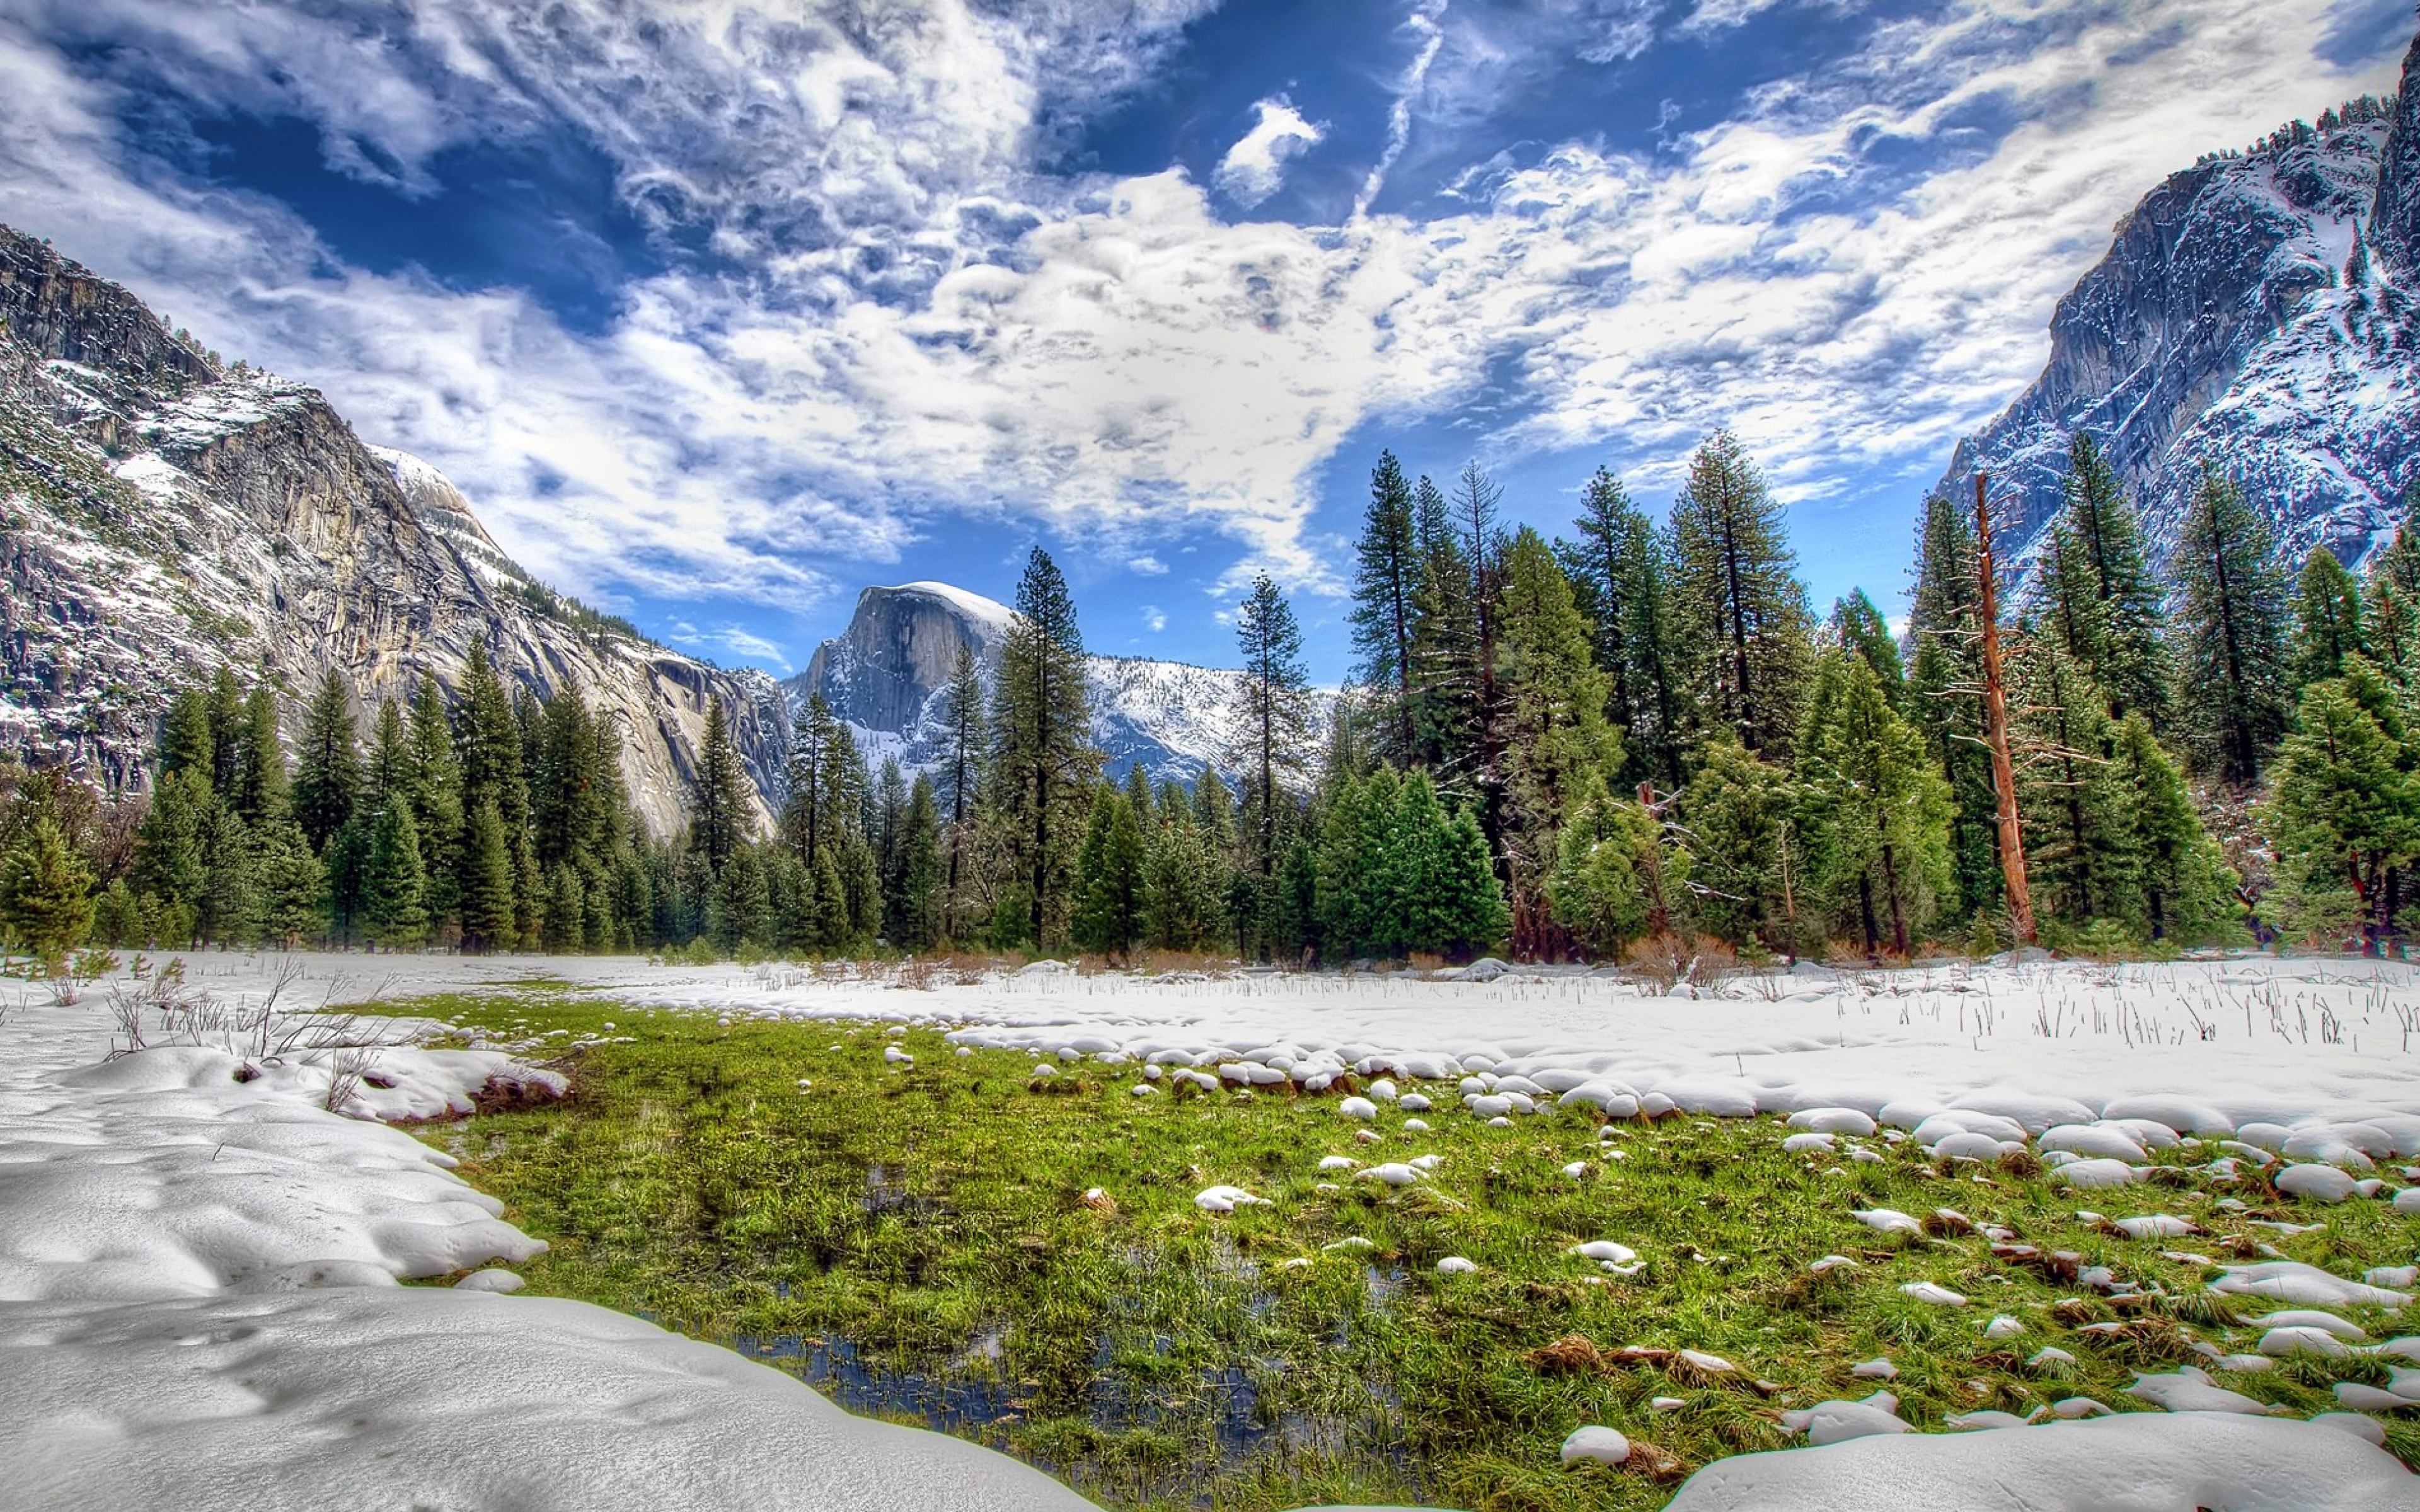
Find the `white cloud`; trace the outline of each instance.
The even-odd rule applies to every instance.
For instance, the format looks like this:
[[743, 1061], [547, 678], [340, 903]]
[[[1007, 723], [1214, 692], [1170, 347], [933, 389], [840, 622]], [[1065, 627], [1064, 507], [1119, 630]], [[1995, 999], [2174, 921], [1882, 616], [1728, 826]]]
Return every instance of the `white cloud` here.
[[1258, 207], [1281, 187], [1287, 162], [1325, 138], [1322, 128], [1306, 120], [1282, 96], [1258, 100], [1256, 124], [1232, 146], [1215, 169], [1214, 181], [1219, 190], [1247, 209]]
[[1146, 605], [1141, 607], [1140, 613], [1147, 629], [1154, 633], [1164, 632], [1168, 623], [1168, 615], [1156, 606]]
[[1757, 16], [1776, 8], [1783, 0], [1698, 0], [1688, 15], [1681, 22], [1678, 29], [1684, 34], [1704, 36], [1743, 26]]
[[[1478, 450], [1593, 448], [1652, 488], [1713, 423], [1735, 424], [1790, 496], [1818, 495], [1907, 455], [1942, 455], [2040, 369], [2047, 315], [2137, 196], [2195, 155], [2390, 79], [2315, 62], [2325, 1], [2153, 0], [2129, 8], [1990, 0], [1885, 31], [1863, 67], [1764, 90], [1746, 112], [1637, 159], [1576, 141], [1478, 177], [1464, 212], [1425, 222], [1357, 212], [1342, 227], [1227, 223], [1184, 173], [1050, 181], [1031, 170], [1068, 104], [1124, 89], [1201, 4], [1055, 3], [1027, 30], [960, 0], [904, 0], [892, 26], [809, 5], [786, 26], [735, 0], [653, 8], [653, 27], [591, 0], [420, 7], [395, 46], [340, 45], [330, 28], [267, 8], [217, 32], [168, 0], [58, 0], [37, 27], [0, 19], [0, 217], [123, 279], [212, 344], [322, 384], [366, 438], [426, 455], [463, 484], [506, 548], [571, 592], [810, 606], [860, 562], [892, 562], [953, 514], [1109, 539], [1139, 573], [1176, 532], [1214, 531], [1243, 548], [1233, 572], [1332, 592], [1338, 551], [1308, 532], [1320, 472], [1358, 429], [1445, 415], [1509, 372], [1520, 387], [1509, 409], [1470, 417]], [[627, 199], [657, 219], [707, 226], [739, 274], [667, 273], [631, 286], [626, 315], [599, 335], [574, 335], [518, 293], [467, 293], [349, 267], [281, 206], [153, 170], [116, 122], [130, 84], [81, 78], [48, 40], [114, 27], [179, 57], [179, 88], [229, 95], [264, 67], [320, 69], [287, 99], [399, 184], [471, 134], [563, 116], [606, 147]], [[1418, 11], [1388, 162], [1419, 119], [1451, 122], [1515, 46], [1434, 3]], [[1856, 179], [1873, 132], [1927, 140], [1953, 111], [1989, 101], [2025, 120], [1993, 150], [1873, 200]], [[1264, 110], [1271, 170], [1305, 140]], [[1629, 10], [1582, 7], [1599, 39]]]
[[1388, 174], [1409, 143], [1414, 105], [1444, 43], [1444, 32], [1437, 23], [1451, 0], [1420, 0], [1407, 15], [1404, 29], [1419, 39], [1419, 48], [1395, 85], [1386, 145], [1366, 177], [1354, 205], [1353, 219], [1359, 220], [1378, 195]]
[[1146, 553], [1131, 557], [1126, 563], [1127, 570], [1140, 576], [1160, 576], [1169, 573], [1169, 567], [1155, 555]]

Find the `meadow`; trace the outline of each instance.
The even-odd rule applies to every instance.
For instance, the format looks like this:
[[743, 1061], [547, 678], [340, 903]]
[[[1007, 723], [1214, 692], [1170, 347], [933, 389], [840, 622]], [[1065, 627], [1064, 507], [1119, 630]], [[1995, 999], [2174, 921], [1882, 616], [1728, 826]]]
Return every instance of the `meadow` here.
[[[1498, 1128], [1463, 1109], [1454, 1081], [1400, 1084], [1436, 1103], [1419, 1114], [1379, 1096], [1367, 1120], [1343, 1111], [1365, 1082], [1208, 1089], [1134, 1061], [953, 1044], [938, 1021], [788, 1021], [634, 1006], [613, 992], [538, 980], [412, 1001], [411, 1009], [569, 1071], [572, 1099], [423, 1129], [551, 1253], [522, 1270], [533, 1290], [628, 1310], [802, 1376], [854, 1412], [948, 1430], [1040, 1465], [1106, 1505], [1140, 1509], [1402, 1502], [1491, 1509], [1657, 1508], [1687, 1472], [1717, 1457], [1803, 1443], [1781, 1421], [1786, 1412], [1887, 1389], [1908, 1424], [1937, 1432], [1951, 1414], [2154, 1410], [2129, 1386], [2186, 1365], [2298, 1417], [2336, 1410], [2335, 1382], [2388, 1383], [2394, 1361], [2297, 1355], [2250, 1367], [2267, 1303], [2208, 1290], [2218, 1266], [2283, 1257], [2348, 1275], [2413, 1262], [2414, 1220], [2376, 1200], [2328, 1206], [2284, 1196], [2250, 1163], [2220, 1167], [2195, 1143], [2153, 1152], [2143, 1181], [2102, 1193], [2061, 1187], [2029, 1152], [1987, 1164], [1938, 1161], [1895, 1130], [1789, 1151], [1780, 1117], [1624, 1119], [1551, 1101]], [[1558, 1449], [1584, 1423], [1618, 1427], [1635, 1445], [1628, 1464], [1564, 1469]], [[2157, 1212], [2192, 1231], [2129, 1239], [2112, 1220]], [[2420, 1459], [2420, 1427], [2385, 1415], [2389, 1449]], [[1262, 1199], [1216, 1214], [1196, 1198], [1223, 1185]], [[1858, 1210], [1905, 1212], [1917, 1231], [1884, 1232]], [[2384, 1338], [2392, 1319], [2353, 1307], [2342, 1313]]]

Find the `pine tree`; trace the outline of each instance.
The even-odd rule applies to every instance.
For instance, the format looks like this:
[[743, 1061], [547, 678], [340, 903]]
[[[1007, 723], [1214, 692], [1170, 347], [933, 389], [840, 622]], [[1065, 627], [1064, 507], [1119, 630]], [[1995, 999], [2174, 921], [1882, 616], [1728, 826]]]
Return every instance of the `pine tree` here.
[[1127, 960], [1145, 930], [1145, 846], [1131, 803], [1114, 788], [1102, 787], [1095, 797], [1077, 862], [1077, 896], [1070, 927], [1072, 939], [1080, 949]]
[[1219, 872], [1193, 809], [1180, 802], [1161, 802], [1156, 831], [1145, 837], [1142, 903], [1145, 931], [1154, 945], [1174, 950], [1199, 950], [1218, 943], [1225, 929], [1224, 890]]
[[1854, 589], [1846, 598], [1835, 601], [1829, 626], [1836, 644], [1858, 656], [1872, 671], [1886, 701], [1896, 710], [1905, 711], [1907, 701], [1906, 677], [1899, 648], [1883, 615], [1862, 589]]
[[8, 934], [39, 961], [55, 964], [83, 943], [95, 921], [94, 873], [54, 820], [43, 816], [0, 860], [0, 924], [5, 924]]
[[714, 877], [709, 893], [707, 932], [718, 948], [727, 955], [764, 944], [772, 932], [769, 897], [766, 874], [756, 847], [742, 843], [733, 850]]
[[[383, 806], [371, 820], [365, 886], [365, 912], [368, 936], [376, 944], [391, 949], [416, 949], [426, 937], [429, 923], [425, 904], [426, 868], [415, 825], [408, 803], [397, 801]], [[481, 816], [491, 815], [492, 805], [482, 805]]]
[[1257, 882], [1259, 927], [1251, 931], [1264, 954], [1273, 939], [1277, 876], [1283, 850], [1292, 838], [1286, 825], [1294, 806], [1292, 795], [1307, 766], [1311, 733], [1311, 707], [1308, 674], [1301, 658], [1301, 636], [1290, 606], [1266, 575], [1262, 573], [1241, 607], [1236, 625], [1244, 673], [1237, 686], [1234, 727], [1238, 736], [1230, 759], [1249, 774], [1247, 808], [1250, 817], [1248, 872]]
[[2070, 468], [2062, 484], [2068, 503], [2065, 521], [2084, 557], [2078, 570], [2088, 573], [2100, 606], [2100, 642], [2091, 657], [2075, 653], [2089, 676], [2109, 695], [2112, 716], [2141, 711], [2159, 733], [2171, 717], [2171, 673], [2160, 629], [2164, 611], [2161, 592], [2146, 563], [2137, 516], [2108, 459], [2087, 433], [2078, 432], [2070, 444]]
[[[315, 854], [324, 849], [331, 837], [350, 818], [362, 793], [363, 781], [352, 696], [333, 667], [323, 673], [306, 715], [293, 787], [293, 814]], [[400, 744], [400, 722], [395, 732]]]
[[1997, 854], [1996, 800], [1984, 737], [1977, 546], [1968, 515], [1947, 494], [1928, 497], [1918, 529], [1916, 579], [1911, 597], [1910, 638], [1914, 648], [1907, 703], [1910, 719], [1924, 735], [1932, 760], [1950, 783], [1954, 810], [1951, 832], [1956, 891], [1952, 912], [1962, 919], [1996, 906], [2003, 883]]
[[1476, 648], [1472, 664], [1473, 696], [1469, 724], [1477, 744], [1468, 773], [1478, 799], [1477, 818], [1491, 856], [1500, 843], [1503, 821], [1505, 730], [1498, 657], [1497, 603], [1503, 581], [1502, 555], [1506, 543], [1496, 524], [1503, 488], [1473, 460], [1459, 474], [1451, 498], [1457, 530], [1466, 547], [1472, 575], [1469, 594]]
[[1629, 657], [1624, 645], [1625, 616], [1622, 612], [1626, 585], [1621, 561], [1633, 523], [1644, 519], [1619, 480], [1601, 465], [1582, 489], [1582, 513], [1574, 523], [1580, 538], [1577, 543], [1557, 541], [1558, 555], [1571, 583], [1576, 605], [1591, 625], [1591, 648], [1597, 666], [1606, 675], [1607, 717], [1618, 724], [1628, 725], [1632, 702], [1627, 682]]
[[1003, 643], [993, 717], [992, 801], [1002, 816], [1011, 862], [1024, 888], [1026, 939], [1045, 949], [1056, 940], [1065, 910], [1086, 795], [1098, 774], [1100, 756], [1090, 745], [1091, 717], [1080, 634], [1063, 578], [1050, 558], [1037, 547], [1032, 550], [1017, 592], [1016, 613]]
[[[498, 948], [510, 949], [516, 942], [515, 881], [510, 842], [494, 797], [483, 798], [467, 817], [463, 838], [459, 900], [463, 951], [480, 954]], [[375, 925], [376, 908], [374, 901], [368, 912]]]
[[1376, 861], [1392, 816], [1396, 779], [1392, 769], [1382, 765], [1364, 775], [1348, 768], [1329, 768], [1316, 850], [1316, 910], [1324, 949], [1333, 957], [1349, 957], [1382, 949], [1375, 945], [1381, 910]]
[[846, 909], [846, 928], [841, 943], [854, 949], [863, 949], [876, 938], [884, 918], [878, 858], [861, 825], [845, 835], [840, 854]]
[[946, 805], [946, 866], [940, 931], [945, 937], [956, 938], [961, 924], [960, 899], [969, 878], [964, 875], [975, 830], [973, 820], [978, 783], [989, 745], [977, 658], [970, 645], [959, 644], [943, 701], [946, 749], [938, 795]]
[[2342, 675], [2349, 659], [2368, 655], [2360, 584], [2325, 546], [2315, 546], [2307, 556], [2297, 579], [2294, 596], [2294, 620], [2288, 653], [2288, 680], [2296, 690]]
[[920, 774], [912, 784], [901, 829], [897, 882], [893, 901], [892, 944], [903, 950], [917, 951], [930, 949], [942, 938], [945, 875], [941, 825], [936, 789], [929, 777]]
[[2290, 933], [2332, 948], [2358, 931], [2369, 944], [2394, 928], [2388, 876], [2420, 854], [2420, 786], [2401, 760], [2398, 743], [2362, 702], [2348, 681], [2313, 683], [2303, 694], [2293, 733], [2284, 740], [2271, 776], [2271, 799], [2261, 813], [2266, 838], [2277, 858], [2283, 919]]
[[2152, 940], [2195, 940], [2242, 936], [2235, 900], [2238, 884], [2220, 845], [2209, 833], [2195, 808], [2182, 773], [2167, 756], [2141, 714], [2129, 714], [2118, 725], [2111, 762], [2133, 829], [2130, 842], [2140, 881], [2143, 917], [2127, 922]]
[[1697, 451], [1686, 487], [1675, 503], [1672, 520], [1680, 641], [1696, 645], [1695, 694], [1705, 720], [1732, 729], [1751, 751], [1786, 750], [1795, 732], [1811, 656], [1809, 611], [1782, 528], [1780, 506], [1773, 501], [1759, 471], [1730, 432], [1718, 430]]
[[215, 802], [205, 767], [194, 764], [168, 773], [158, 779], [150, 805], [137, 828], [133, 872], [135, 890], [153, 897], [165, 906], [185, 908], [196, 925], [209, 887], [208, 839]]
[[2208, 470], [2183, 528], [2174, 563], [2180, 721], [2191, 748], [2222, 780], [2238, 786], [2251, 784], [2289, 719], [2289, 695], [2286, 678], [2285, 585], [2269, 529], [2231, 481]]
[[1542, 536], [1524, 526], [1503, 552], [1497, 644], [1502, 668], [1505, 810], [1499, 847], [1511, 899], [1512, 949], [1533, 959], [1560, 953], [1548, 884], [1560, 859], [1560, 830], [1574, 803], [1621, 766], [1620, 740], [1604, 720], [1609, 678], [1594, 663], [1588, 623], [1577, 608], [1570, 582]]
[[1952, 881], [1949, 826], [1952, 805], [1947, 782], [1933, 771], [1921, 735], [1894, 710], [1882, 682], [1864, 656], [1844, 646], [1823, 656], [1818, 680], [1835, 685], [1815, 702], [1824, 711], [1822, 723], [1804, 735], [1799, 773], [1807, 790], [1806, 821], [1810, 877], [1834, 920], [1858, 929], [1869, 956], [1885, 947], [1902, 959], [1910, 954]]
[[903, 898], [902, 883], [908, 803], [908, 784], [895, 755], [886, 755], [869, 804], [872, 816], [872, 841], [877, 862], [882, 913], [881, 936], [896, 946], [900, 935], [899, 905]]
[[2025, 647], [2013, 677], [2022, 712], [2011, 722], [2024, 758], [2017, 775], [2021, 808], [2026, 818], [2026, 866], [2039, 915], [2077, 930], [2096, 919], [2121, 919], [2133, 914], [2139, 876], [2125, 794], [2107, 757], [2115, 737], [2109, 697], [2055, 641], [2038, 640]]
[[276, 701], [273, 689], [265, 682], [256, 685], [245, 698], [238, 738], [236, 780], [230, 795], [232, 807], [247, 825], [256, 829], [286, 818], [289, 808], [290, 782], [279, 738]]
[[[542, 905], [532, 834], [524, 716], [519, 702], [508, 692], [489, 660], [484, 645], [474, 642], [468, 659], [460, 702], [455, 712], [455, 744], [458, 756], [462, 807], [467, 814], [490, 802], [496, 808], [512, 878], [511, 925], [493, 940], [509, 948], [533, 943]], [[466, 895], [473, 884], [466, 875], [460, 883]], [[711, 765], [709, 755], [700, 764]]]
[[327, 891], [325, 872], [306, 835], [294, 820], [271, 823], [260, 835], [259, 880], [265, 937], [279, 949], [293, 949], [322, 930], [322, 903]]
[[811, 694], [795, 719], [786, 774], [788, 790], [781, 824], [783, 838], [810, 875], [815, 872], [826, 851], [836, 851], [861, 823], [867, 786], [863, 760], [851, 732], [819, 694]]
[[752, 827], [746, 779], [731, 738], [727, 712], [719, 698], [709, 705], [691, 796], [691, 843], [705, 857], [709, 869], [717, 874], [748, 841]]
[[1424, 477], [1415, 494], [1429, 518], [1420, 530], [1420, 572], [1415, 591], [1411, 650], [1414, 752], [1410, 761], [1457, 782], [1472, 779], [1482, 760], [1483, 702], [1481, 666], [1482, 650], [1476, 594], [1477, 574], [1448, 515], [1444, 496]]
[[1410, 761], [1414, 749], [1412, 631], [1420, 565], [1416, 545], [1413, 493], [1395, 456], [1387, 451], [1371, 475], [1371, 495], [1357, 552], [1357, 563], [1351, 622], [1358, 681], [1371, 694], [1384, 745], [1400, 761]]
[[1581, 949], [1599, 960], [1619, 961], [1625, 947], [1651, 933], [1668, 888], [1679, 886], [1686, 875], [1678, 856], [1662, 849], [1660, 825], [1639, 803], [1609, 796], [1601, 784], [1592, 784], [1575, 804], [1571, 820], [1562, 829], [1549, 891], [1555, 917]]
[[[1810, 924], [1816, 913], [1805, 867], [1798, 861], [1793, 833], [1800, 795], [1787, 772], [1745, 748], [1732, 731], [1716, 728], [1699, 751], [1698, 769], [1679, 794], [1672, 814], [1685, 852], [1688, 909], [1693, 925], [1702, 932], [1737, 946], [1755, 945], [1794, 954], [1798, 947], [1801, 916]], [[1676, 903], [1682, 895], [1674, 890], [1668, 901]]]
[[1682, 730], [1687, 719], [1675, 640], [1669, 553], [1651, 522], [1629, 500], [1621, 486], [1601, 469], [1586, 489], [1579, 545], [1559, 549], [1577, 589], [1580, 607], [1593, 620], [1598, 664], [1609, 675], [1608, 716], [1621, 731], [1625, 759], [1621, 779], [1625, 785], [1647, 779], [1675, 790], [1682, 780]]
[[[614, 835], [618, 783], [609, 775], [611, 736], [579, 693], [567, 688], [543, 706], [529, 761], [533, 839], [538, 866], [545, 872], [580, 871], [584, 875], [598, 872]], [[553, 935], [569, 941], [584, 937], [584, 924], [575, 919], [553, 920]], [[558, 880], [547, 888], [550, 898], [564, 891]], [[584, 894], [578, 901], [584, 915]]]
[[2107, 613], [2101, 600], [2099, 577], [2091, 570], [2089, 554], [2068, 521], [2055, 520], [2047, 533], [2048, 548], [2043, 552], [2033, 598], [2031, 622], [2038, 632], [2049, 638], [2088, 678], [2108, 663], [2112, 648]]
[[1502, 937], [1509, 917], [1486, 842], [1474, 817], [1466, 809], [1448, 816], [1425, 773], [1415, 771], [1395, 787], [1391, 818], [1374, 861], [1382, 903], [1372, 944], [1390, 954], [1431, 951], [1459, 957], [1493, 944]]
[[[458, 914], [464, 871], [464, 836], [466, 825], [460, 764], [455, 751], [451, 726], [442, 696], [433, 675], [424, 672], [415, 689], [409, 717], [409, 780], [403, 794], [411, 807], [428, 875], [426, 901], [433, 931], [442, 935]], [[383, 733], [379, 749], [385, 750]]]
[[160, 778], [189, 771], [199, 772], [206, 783], [212, 773], [212, 747], [209, 706], [207, 691], [198, 684], [187, 684], [175, 692], [163, 721], [158, 747], [158, 768]]
[[204, 813], [203, 849], [207, 880], [200, 906], [200, 925], [204, 938], [223, 944], [249, 942], [260, 937], [265, 902], [261, 888], [259, 842], [252, 830], [225, 799], [214, 796]]
[[212, 791], [224, 798], [235, 793], [240, 765], [239, 750], [244, 726], [243, 693], [230, 668], [223, 664], [215, 671], [206, 697], [210, 756], [209, 775]]

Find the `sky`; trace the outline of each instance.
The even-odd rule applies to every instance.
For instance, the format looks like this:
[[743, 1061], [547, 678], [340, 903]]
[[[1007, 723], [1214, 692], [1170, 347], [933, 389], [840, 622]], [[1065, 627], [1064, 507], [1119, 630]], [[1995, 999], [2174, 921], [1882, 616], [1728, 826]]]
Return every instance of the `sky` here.
[[1582, 484], [1603, 466], [1660, 517], [1705, 434], [1733, 428], [1780, 499], [1818, 609], [1857, 585], [1899, 611], [1916, 506], [1950, 455], [2040, 371], [2055, 301], [2107, 250], [2114, 223], [2167, 174], [2361, 92], [2387, 92], [2416, 20], [2407, 0], [0, 0], [0, 219], [118, 281], [216, 349], [321, 387], [366, 440], [419, 454], [458, 483], [502, 546], [542, 579], [720, 663], [799, 671], [867, 585], [937, 578], [1008, 600], [1032, 546], [1067, 573], [1092, 650], [1233, 664], [1232, 606], [1264, 570], [1293, 594], [1314, 676], [1346, 674], [1352, 546], [1381, 450], [1446, 483], [1474, 461], [1503, 486], [1507, 520], [1567, 532]]

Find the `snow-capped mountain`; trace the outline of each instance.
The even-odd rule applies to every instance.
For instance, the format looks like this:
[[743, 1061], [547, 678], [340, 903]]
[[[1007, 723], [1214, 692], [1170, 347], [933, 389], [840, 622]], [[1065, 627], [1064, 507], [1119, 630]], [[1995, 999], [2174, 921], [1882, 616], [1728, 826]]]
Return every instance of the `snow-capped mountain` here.
[[655, 645], [546, 590], [498, 548], [458, 489], [423, 460], [365, 446], [316, 390], [240, 364], [225, 365], [160, 322], [133, 295], [23, 236], [0, 227], [0, 747], [137, 789], [156, 721], [177, 682], [227, 664], [247, 684], [265, 677], [302, 694], [332, 666], [353, 687], [366, 720], [378, 701], [406, 694], [425, 670], [453, 688], [474, 643], [483, 643], [503, 675], [544, 697], [577, 690], [621, 728], [623, 775], [642, 817], [661, 834], [679, 826], [708, 707], [718, 699], [730, 710], [736, 741], [765, 794], [775, 794], [788, 730], [780, 688], [763, 672], [728, 672]]
[[[819, 692], [851, 729], [871, 764], [894, 755], [908, 771], [936, 769], [947, 749], [943, 696], [961, 645], [974, 651], [987, 687], [1015, 613], [1005, 605], [948, 584], [928, 581], [863, 590], [846, 630], [819, 646], [803, 673], [786, 686], [799, 702]], [[1225, 762], [1241, 672], [1154, 659], [1094, 656], [1087, 657], [1095, 744], [1106, 754], [1108, 774], [1120, 779], [1138, 764], [1155, 779], [1189, 780]]]
[[1990, 471], [2000, 556], [2024, 577], [2059, 507], [2069, 439], [2079, 430], [2092, 433], [2137, 495], [2155, 561], [2171, 551], [2207, 463], [2234, 477], [2269, 518], [2291, 559], [2322, 543], [2356, 564], [2393, 535], [2407, 490], [2420, 485], [2420, 39], [2412, 43], [2398, 97], [2358, 102], [2278, 131], [2246, 153], [2211, 157], [2156, 187], [2119, 224], [2110, 252], [2060, 303], [2052, 320], [2053, 354], [2040, 378], [1985, 431], [1960, 445], [1942, 486], [1969, 498], [1976, 470]]

